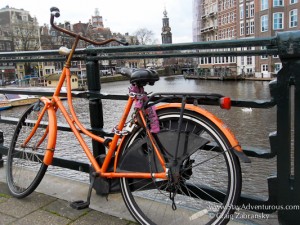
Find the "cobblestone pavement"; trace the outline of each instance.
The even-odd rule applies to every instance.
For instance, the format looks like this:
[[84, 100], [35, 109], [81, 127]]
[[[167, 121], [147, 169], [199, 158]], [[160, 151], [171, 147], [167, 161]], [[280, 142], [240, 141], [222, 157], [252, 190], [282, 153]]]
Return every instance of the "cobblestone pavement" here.
[[40, 193], [35, 192], [29, 196], [23, 199], [17, 199], [10, 196], [5, 183], [0, 182], [0, 225], [97, 225], [101, 224], [110, 225], [132, 225], [136, 223], [105, 214], [91, 209], [77, 210], [74, 209], [69, 206], [69, 202]]

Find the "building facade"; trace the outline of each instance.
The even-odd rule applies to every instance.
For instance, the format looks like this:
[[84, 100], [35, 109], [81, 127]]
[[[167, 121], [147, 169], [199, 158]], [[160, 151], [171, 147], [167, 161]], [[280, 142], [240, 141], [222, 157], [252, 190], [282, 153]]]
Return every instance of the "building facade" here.
[[[275, 36], [277, 32], [295, 30], [299, 30], [299, 15], [300, 5], [299, 0], [194, 0], [194, 12], [193, 31], [194, 41], [209, 41], [218, 40], [245, 39], [261, 37], [268, 37]], [[208, 68], [206, 72], [212, 74], [218, 73], [217, 68], [235, 73], [238, 75], [262, 77], [262, 78], [275, 76], [282, 66], [278, 56], [245, 56], [241, 57], [206, 57], [199, 59], [199, 68]], [[255, 47], [249, 47], [241, 50], [255, 50]]]
[[[4, 85], [6, 83], [4, 82], [9, 82], [15, 79], [15, 73], [16, 75], [15, 67], [15, 63], [9, 62], [2, 62], [4, 63], [0, 63], [0, 85]], [[0, 52], [9, 52], [14, 51], [14, 46], [10, 36], [8, 32], [4, 30], [0, 27]]]
[[[17, 9], [6, 6], [0, 10], [0, 25], [2, 32], [7, 33], [6, 39], [10, 39], [8, 43], [13, 44], [9, 49], [16, 51], [28, 51], [37, 50], [40, 48], [39, 29], [38, 23], [36, 18], [31, 16], [29, 12], [25, 10], [21, 9]], [[9, 81], [17, 78], [21, 78], [30, 71], [34, 70], [35, 66], [28, 63], [17, 63], [17, 69], [14, 75], [5, 73], [5, 79]], [[1, 38], [3, 43], [5, 39]]]
[[[300, 11], [300, 4], [299, 0], [260, 0], [255, 6], [255, 11], [256, 15], [255, 20], [255, 37], [268, 37], [275, 36], [277, 32], [287, 31], [298, 30], [300, 29], [299, 21], [300, 17], [299, 15]], [[256, 57], [255, 62], [255, 66], [256, 76], [261, 76], [263, 77], [276, 75], [279, 70], [281, 69], [282, 65], [277, 55], [272, 56], [264, 56]]]

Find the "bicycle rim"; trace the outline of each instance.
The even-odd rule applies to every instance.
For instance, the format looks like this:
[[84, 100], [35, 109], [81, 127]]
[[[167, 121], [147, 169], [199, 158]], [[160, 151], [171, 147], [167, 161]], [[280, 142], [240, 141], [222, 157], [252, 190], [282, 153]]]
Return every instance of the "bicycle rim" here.
[[43, 116], [40, 125], [29, 142], [23, 147], [24, 140], [28, 137], [44, 106], [42, 102], [37, 102], [36, 104], [32, 105], [26, 110], [17, 124], [9, 150], [7, 160], [7, 181], [10, 192], [14, 197], [21, 198], [25, 197], [34, 191], [42, 179], [46, 171], [48, 166], [43, 163], [43, 158], [46, 151], [48, 136], [45, 128], [47, 127], [48, 121], [48, 116], [47, 111]]
[[[183, 125], [181, 131], [194, 134], [201, 137], [205, 138], [208, 142], [184, 160], [181, 166], [180, 181], [175, 184], [171, 181], [164, 181], [152, 179], [131, 179], [121, 178], [121, 187], [124, 200], [133, 217], [141, 224], [157, 224], [161, 225], [166, 224], [193, 224], [197, 225], [204, 224], [226, 224], [234, 211], [232, 206], [236, 205], [241, 189], [241, 179], [240, 168], [238, 160], [230, 148], [228, 140], [214, 124], [201, 115], [191, 112], [185, 111]], [[179, 110], [166, 110], [158, 111], [161, 129], [161, 131], [174, 131], [178, 128]], [[124, 149], [126, 149], [140, 139], [147, 138], [143, 129], [139, 129], [135, 134], [128, 138]], [[173, 141], [175, 142], [177, 138], [175, 135]]]

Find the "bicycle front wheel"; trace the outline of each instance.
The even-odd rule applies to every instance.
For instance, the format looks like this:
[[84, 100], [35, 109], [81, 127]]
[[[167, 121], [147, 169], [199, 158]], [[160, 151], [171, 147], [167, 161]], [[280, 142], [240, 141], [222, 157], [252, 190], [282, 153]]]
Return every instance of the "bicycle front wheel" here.
[[10, 193], [15, 197], [20, 198], [24, 198], [33, 192], [39, 184], [44, 176], [48, 166], [43, 163], [43, 158], [46, 151], [48, 137], [48, 114], [46, 110], [37, 129], [27, 144], [23, 143], [27, 139], [39, 117], [45, 105], [41, 102], [37, 102], [26, 110], [20, 119], [16, 127], [11, 143], [8, 153], [7, 162], [7, 182]]
[[[192, 146], [187, 142], [199, 144], [199, 140], [206, 140], [193, 151], [179, 150], [180, 165], [172, 166], [174, 154], [172, 148], [167, 148], [175, 145], [170, 142], [176, 142], [178, 138], [178, 126], [180, 111], [179, 109], [171, 108], [157, 111], [159, 119], [162, 136], [158, 133], [156, 137], [157, 142], [163, 143], [161, 150], [170, 169], [169, 173], [177, 174], [172, 176], [166, 181], [154, 178], [150, 179], [130, 179], [122, 178], [120, 180], [123, 199], [133, 217], [141, 224], [157, 224], [161, 225], [180, 224], [226, 224], [234, 211], [234, 207], [238, 200], [241, 190], [241, 173], [239, 161], [233, 152], [232, 147], [226, 137], [222, 132], [214, 123], [204, 116], [189, 110], [185, 110], [181, 128], [181, 138], [186, 137], [185, 141], [179, 146]], [[136, 155], [141, 154], [148, 158], [148, 163], [144, 163], [148, 171], [153, 172], [158, 168], [153, 166], [155, 159], [143, 128], [138, 128], [126, 141], [124, 147], [124, 154], [128, 151], [136, 150]], [[166, 138], [169, 140], [162, 140], [162, 137]]]

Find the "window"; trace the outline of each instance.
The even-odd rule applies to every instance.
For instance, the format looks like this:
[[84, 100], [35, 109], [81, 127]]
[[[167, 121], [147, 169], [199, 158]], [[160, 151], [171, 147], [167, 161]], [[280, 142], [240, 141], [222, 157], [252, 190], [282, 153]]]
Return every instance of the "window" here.
[[246, 35], [249, 35], [250, 33], [250, 22], [246, 22]]
[[[266, 55], [261, 55], [261, 59], [267, 59], [269, 57]], [[266, 50], [267, 49], [266, 46], [262, 46], [261, 49], [262, 50]]]
[[11, 51], [12, 50], [11, 45], [12, 44], [7, 42], [6, 45], [6, 49], [7, 51]]
[[298, 2], [298, 0], [290, 0], [290, 4], [294, 4]]
[[247, 65], [252, 65], [252, 56], [247, 56]]
[[297, 13], [298, 15], [297, 11], [299, 10], [296, 9], [294, 9], [290, 11], [289, 14], [289, 24], [290, 28], [297, 27]]
[[250, 6], [250, 17], [254, 17], [254, 3], [251, 3]]
[[274, 7], [283, 6], [283, 0], [273, 0], [273, 5]]
[[261, 0], [261, 10], [265, 10], [268, 9], [268, 0]]
[[268, 15], [265, 15], [261, 16], [261, 32], [269, 31], [268, 30]]
[[235, 13], [233, 12], [230, 13], [231, 21], [232, 22], [236, 21], [235, 20]]
[[240, 35], [244, 35], [244, 23], [240, 23]]
[[274, 66], [274, 72], [277, 73], [278, 73], [278, 72], [282, 67], [282, 63], [275, 63]]
[[283, 13], [279, 12], [280, 13], [274, 13], [273, 16], [273, 28], [274, 30], [283, 29]]
[[240, 19], [243, 19], [244, 17], [244, 6], [242, 5], [240, 5]]
[[250, 34], [254, 34], [254, 21], [250, 21]]
[[266, 64], [262, 64], [261, 67], [261, 71], [264, 72], [268, 72], [268, 65]]
[[246, 71], [247, 74], [252, 74], [253, 70], [252, 68], [247, 68]]
[[231, 30], [231, 28], [228, 28], [227, 31], [227, 36], [228, 38], [232, 37]]
[[23, 15], [22, 18], [23, 21], [28, 21], [28, 19], [27, 15]]

